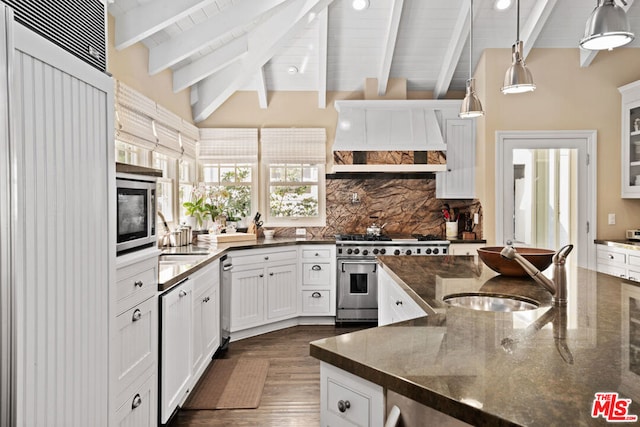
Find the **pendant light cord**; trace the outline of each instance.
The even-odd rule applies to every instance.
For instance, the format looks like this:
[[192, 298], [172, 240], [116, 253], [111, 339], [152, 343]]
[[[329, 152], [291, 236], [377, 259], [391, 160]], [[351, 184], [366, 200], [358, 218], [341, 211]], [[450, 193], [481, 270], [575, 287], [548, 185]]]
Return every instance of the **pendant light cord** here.
[[473, 43], [473, 0], [470, 0], [470, 51], [469, 55], [470, 59], [469, 60], [469, 79], [473, 78], [472, 77], [472, 65]]
[[521, 1], [517, 0], [517, 38], [516, 42], [517, 44], [520, 40], [519, 34], [520, 30], [520, 2]]

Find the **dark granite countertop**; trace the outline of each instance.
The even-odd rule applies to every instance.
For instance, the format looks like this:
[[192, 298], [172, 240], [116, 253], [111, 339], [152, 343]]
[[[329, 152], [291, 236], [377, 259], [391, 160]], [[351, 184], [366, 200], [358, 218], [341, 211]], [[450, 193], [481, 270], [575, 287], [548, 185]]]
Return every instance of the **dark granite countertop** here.
[[[509, 278], [497, 275], [474, 256], [450, 256], [446, 257], [380, 257], [380, 264], [431, 314], [419, 319], [365, 330], [312, 342], [310, 350], [312, 356], [471, 424], [476, 425], [555, 426], [608, 425], [602, 417], [595, 419], [590, 415], [596, 392], [617, 392], [622, 397], [632, 399], [628, 413], [640, 416], [640, 287], [635, 283], [581, 268], [569, 268], [569, 302], [566, 310], [551, 307], [549, 294], [528, 278]], [[477, 291], [529, 296], [542, 302], [540, 309], [516, 313], [493, 313], [446, 306], [441, 300], [444, 295], [464, 291]]]
[[640, 250], [640, 241], [629, 240], [625, 239], [613, 240], [604, 240], [596, 239], [593, 243], [599, 244], [617, 247], [634, 250]]
[[248, 249], [269, 248], [305, 244], [334, 244], [336, 239], [330, 238], [309, 238], [305, 239], [295, 238], [286, 238], [263, 239], [258, 239], [254, 241], [241, 241], [207, 245], [203, 243], [192, 245], [178, 247], [164, 248], [161, 254], [188, 255], [195, 255], [199, 254], [203, 255], [203, 259], [196, 261], [187, 261], [179, 264], [173, 263], [171, 265], [163, 264], [159, 265], [159, 271], [158, 290], [162, 292], [166, 291], [180, 282], [185, 278], [199, 270], [215, 260], [220, 258], [232, 250]]

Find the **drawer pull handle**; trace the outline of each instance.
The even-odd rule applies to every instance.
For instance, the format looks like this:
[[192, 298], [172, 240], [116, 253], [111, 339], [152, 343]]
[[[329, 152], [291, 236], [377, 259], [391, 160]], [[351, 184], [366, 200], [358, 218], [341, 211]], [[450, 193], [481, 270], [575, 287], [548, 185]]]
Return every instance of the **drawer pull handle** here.
[[142, 281], [138, 280], [140, 281], [135, 281], [134, 284], [135, 287], [140, 287], [140, 289], [143, 285], [144, 284], [143, 281]]
[[403, 302], [401, 300], [397, 300], [395, 304], [398, 306], [404, 305], [403, 304]]
[[264, 277], [264, 274], [259, 274], [259, 276], [260, 278]]
[[321, 255], [319, 253], [315, 253], [316, 258], [317, 257]]
[[614, 258], [615, 257], [611, 254], [608, 255], [609, 259], [613, 260]]
[[140, 395], [141, 394], [136, 394], [133, 399], [132, 404], [132, 409], [136, 409], [138, 407], [142, 404], [142, 399]]
[[274, 276], [274, 273], [272, 272], [269, 273], [270, 276]]
[[316, 291], [312, 293], [312, 298], [320, 298], [322, 297], [321, 293]]
[[636, 281], [636, 278], [633, 276], [629, 276], [628, 279], [632, 281]]
[[183, 290], [181, 290], [178, 295], [181, 298], [187, 296], [187, 292]]
[[203, 299], [204, 304], [205, 303], [209, 302], [210, 298], [211, 297], [207, 297]]
[[313, 271], [320, 271], [322, 269], [320, 265], [313, 265], [312, 268]]
[[142, 315], [140, 309], [136, 309], [133, 313], [132, 317], [132, 321], [135, 322], [141, 319]]
[[621, 278], [625, 278], [625, 275], [624, 274], [620, 274], [619, 277]]
[[345, 411], [351, 407], [350, 403], [347, 399], [346, 401], [340, 400], [338, 403], [338, 410], [342, 413], [347, 412]]
[[269, 257], [267, 256], [264, 257], [265, 260], [269, 260]]

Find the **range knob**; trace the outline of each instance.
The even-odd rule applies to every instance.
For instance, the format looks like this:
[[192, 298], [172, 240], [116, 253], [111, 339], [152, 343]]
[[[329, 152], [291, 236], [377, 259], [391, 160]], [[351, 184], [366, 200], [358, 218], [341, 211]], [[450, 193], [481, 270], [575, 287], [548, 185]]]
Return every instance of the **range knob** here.
[[380, 252], [379, 249], [375, 248], [373, 250], [373, 254], [378, 254]]
[[432, 249], [430, 248], [426, 248], [425, 251], [426, 254], [429, 255], [432, 253]]
[[412, 251], [409, 249], [407, 249], [405, 253], [405, 255], [411, 255]]
[[380, 254], [384, 255], [386, 253], [386, 249], [382, 248], [381, 250], [380, 248]]
[[397, 249], [394, 251], [394, 255], [400, 255], [400, 251], [401, 250]]
[[364, 256], [368, 255], [369, 251], [365, 249], [365, 251], [364, 249], [362, 253]]
[[347, 250], [347, 254], [352, 254], [353, 250], [350, 248], [348, 249]]
[[355, 254], [359, 254], [360, 252], [361, 251], [357, 248], [355, 249], [354, 249], [353, 253]]
[[438, 248], [434, 248], [433, 250], [433, 254], [436, 255], [439, 253], [439, 249]]

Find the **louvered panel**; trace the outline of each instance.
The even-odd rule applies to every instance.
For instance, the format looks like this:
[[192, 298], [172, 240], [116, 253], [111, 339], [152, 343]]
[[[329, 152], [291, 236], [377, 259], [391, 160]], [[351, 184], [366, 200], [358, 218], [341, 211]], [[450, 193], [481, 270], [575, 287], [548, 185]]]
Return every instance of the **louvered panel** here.
[[[15, 20], [103, 72], [106, 70], [106, 28], [105, 21], [106, 15], [105, 6], [101, 0], [41, 0], [37, 1], [29, 0], [2, 0], [8, 5], [15, 9]], [[89, 48], [94, 50], [97, 57], [90, 53]]]
[[108, 158], [110, 151], [107, 100], [113, 84], [98, 73], [106, 89], [99, 89], [24, 52], [33, 49], [48, 55], [47, 60], [78, 71], [76, 60], [48, 43], [22, 32], [16, 36], [17, 47], [13, 89], [16, 96], [12, 109], [15, 125], [12, 141], [15, 159], [16, 218], [15, 271], [17, 342], [16, 347], [17, 407], [18, 425], [106, 426], [108, 418], [108, 344], [110, 263], [108, 215]]

